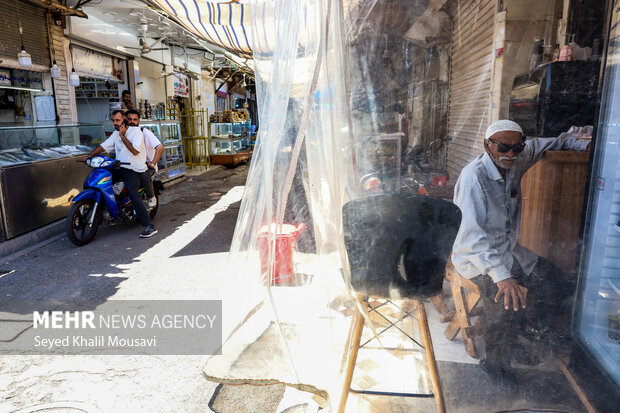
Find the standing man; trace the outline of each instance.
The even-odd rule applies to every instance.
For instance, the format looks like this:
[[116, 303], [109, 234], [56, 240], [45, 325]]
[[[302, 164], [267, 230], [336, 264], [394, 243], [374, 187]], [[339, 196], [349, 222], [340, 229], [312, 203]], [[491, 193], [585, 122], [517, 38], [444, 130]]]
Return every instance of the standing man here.
[[[144, 137], [147, 170], [140, 174], [141, 182], [145, 189], [148, 198], [147, 208], [153, 208], [157, 203], [157, 199], [154, 191], [152, 177], [157, 171], [157, 164], [164, 151], [164, 147], [156, 136], [147, 128], [140, 128]], [[140, 117], [139, 112], [133, 109], [127, 111], [125, 115], [130, 126], [135, 127], [139, 127]]]
[[135, 109], [135, 106], [131, 99], [131, 92], [128, 90], [124, 90], [122, 91], [121, 100], [121, 110], [124, 112], [131, 109]]
[[158, 231], [152, 223], [146, 207], [142, 199], [139, 194], [140, 174], [146, 171], [146, 158], [144, 146], [144, 138], [139, 128], [129, 126], [126, 120], [124, 120], [122, 111], [117, 110], [112, 113], [112, 119], [115, 130], [111, 136], [97, 147], [88, 155], [83, 160], [105, 152], [110, 152], [114, 151], [116, 154], [116, 160], [127, 164], [122, 165], [118, 170], [113, 171], [113, 175], [124, 182], [139, 222], [145, 227], [139, 237], [146, 238], [156, 235]]
[[517, 342], [517, 334], [534, 339], [545, 339], [561, 338], [566, 331], [551, 331], [550, 326], [559, 326], [574, 290], [574, 282], [552, 264], [517, 243], [521, 209], [521, 179], [527, 170], [536, 163], [547, 150], [587, 150], [590, 141], [578, 140], [581, 134], [563, 133], [558, 138], [538, 138], [526, 140], [519, 125], [509, 120], [499, 120], [488, 127], [483, 144], [485, 151], [463, 169], [455, 187], [454, 202], [462, 210], [462, 222], [453, 247], [452, 261], [460, 275], [473, 280], [480, 288], [484, 309], [482, 320], [482, 334], [485, 341], [486, 356], [481, 361], [481, 366], [495, 378], [512, 377], [511, 365], [513, 360], [525, 364], [537, 364], [537, 360], [524, 352]]

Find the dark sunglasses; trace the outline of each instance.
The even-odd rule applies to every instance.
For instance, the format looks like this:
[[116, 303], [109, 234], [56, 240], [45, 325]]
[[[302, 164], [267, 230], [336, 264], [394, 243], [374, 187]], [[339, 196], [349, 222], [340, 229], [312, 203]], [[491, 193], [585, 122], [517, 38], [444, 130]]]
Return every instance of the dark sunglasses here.
[[497, 147], [498, 152], [502, 153], [506, 153], [512, 150], [514, 154], [521, 153], [525, 148], [525, 137], [523, 137], [521, 142], [517, 144], [513, 145], [510, 145], [502, 143], [498, 143], [494, 141], [490, 138], [488, 138], [488, 141], [496, 145]]

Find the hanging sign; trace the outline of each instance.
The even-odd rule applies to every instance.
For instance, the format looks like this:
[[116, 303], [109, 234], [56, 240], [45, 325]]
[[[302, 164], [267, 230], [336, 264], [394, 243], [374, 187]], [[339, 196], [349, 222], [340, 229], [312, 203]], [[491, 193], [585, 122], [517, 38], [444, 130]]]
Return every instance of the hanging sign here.
[[42, 77], [42, 73], [32, 71], [13, 69], [8, 70], [0, 70], [0, 86], [8, 86], [28, 88], [42, 90], [43, 88]]
[[103, 79], [107, 79], [120, 82], [124, 82], [124, 71], [125, 61], [121, 59], [76, 46], [72, 47], [74, 69], [75, 67], [77, 74], [83, 77], [91, 77]]
[[187, 76], [183, 74], [175, 72], [173, 77], [174, 81], [174, 92], [175, 96], [184, 97], [188, 97], [189, 91], [189, 80]]

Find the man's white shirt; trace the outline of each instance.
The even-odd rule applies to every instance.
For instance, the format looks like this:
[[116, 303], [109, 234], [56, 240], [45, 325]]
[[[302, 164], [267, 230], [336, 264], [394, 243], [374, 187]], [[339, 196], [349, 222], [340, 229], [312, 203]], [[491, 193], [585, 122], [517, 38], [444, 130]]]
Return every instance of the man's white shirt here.
[[146, 162], [152, 162], [154, 158], [157, 147], [161, 145], [161, 143], [157, 137], [156, 137], [152, 131], [146, 128], [142, 128], [142, 132], [144, 136], [144, 140], [146, 153]]
[[139, 152], [137, 155], [133, 155], [123, 142], [118, 131], [114, 131], [112, 135], [102, 143], [100, 144], [107, 153], [114, 152], [116, 153], [115, 159], [123, 163], [129, 163], [126, 165], [121, 165], [121, 167], [127, 168], [139, 173], [145, 172], [147, 168], [146, 163], [145, 139], [139, 127], [129, 127], [124, 135], [131, 143], [135, 150]]

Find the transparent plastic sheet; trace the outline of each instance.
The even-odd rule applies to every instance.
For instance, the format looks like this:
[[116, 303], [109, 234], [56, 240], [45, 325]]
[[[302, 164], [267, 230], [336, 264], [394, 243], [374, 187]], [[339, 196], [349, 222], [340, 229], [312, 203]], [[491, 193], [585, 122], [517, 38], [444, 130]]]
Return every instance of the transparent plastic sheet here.
[[[433, 383], [427, 367], [427, 355], [401, 331], [423, 343], [416, 304], [404, 299], [403, 289], [387, 283], [382, 294], [364, 300], [351, 285], [350, 251], [346, 252], [343, 208], [350, 202], [372, 196], [395, 193], [452, 200], [452, 188], [464, 166], [484, 152], [483, 141], [486, 128], [494, 121], [511, 117], [521, 124], [528, 138], [541, 126], [527, 107], [538, 104], [533, 87], [545, 72], [536, 61], [552, 60], [556, 43], [563, 47], [568, 22], [557, 19], [560, 2], [504, 1], [498, 9], [497, 1], [374, 1], [298, 0], [268, 2], [249, 1], [260, 127], [233, 241], [223, 296], [224, 342], [221, 355], [210, 358], [203, 369], [208, 379], [221, 383], [267, 385], [282, 383], [307, 394], [321, 407], [338, 412], [356, 311], [362, 311], [365, 322], [361, 343], [370, 342], [358, 355], [352, 388], [396, 392], [395, 398], [349, 394], [346, 411], [432, 411], [438, 407], [433, 398], [402, 397], [402, 393], [433, 394]], [[477, 364], [485, 349], [478, 339], [475, 358], [458, 332], [449, 339], [441, 302], [454, 312], [449, 282], [444, 281], [444, 295], [439, 302], [426, 303], [432, 339], [448, 411], [486, 411], [522, 408], [581, 411], [583, 406], [551, 358], [535, 369], [526, 369], [530, 383], [515, 387], [505, 381], [494, 382]], [[548, 112], [556, 130], [595, 124], [591, 90], [596, 95], [600, 62], [587, 54], [595, 37], [603, 45], [603, 28], [591, 27], [591, 33], [573, 23], [574, 31], [580, 33], [572, 47], [577, 59], [586, 59], [568, 69], [563, 91], [574, 95], [567, 102], [558, 93], [547, 98], [566, 112], [563, 117]], [[561, 244], [568, 257], [549, 256], [564, 272], [574, 270], [578, 239], [574, 237]], [[534, 216], [523, 210], [523, 228], [520, 241], [536, 251]], [[377, 210], [378, 221], [393, 219], [397, 231], [407, 213], [387, 208]], [[533, 56], [534, 39], [543, 39], [542, 56]], [[538, 250], [558, 249], [549, 239]], [[399, 309], [385, 305], [385, 296], [400, 304]], [[530, 182], [542, 185], [544, 179], [539, 175]], [[382, 314], [368, 313], [368, 307], [377, 307]], [[399, 326], [378, 337], [392, 323]], [[373, 256], [372, 244], [367, 244], [368, 256]], [[572, 194], [566, 201], [571, 202], [580, 195]]]

